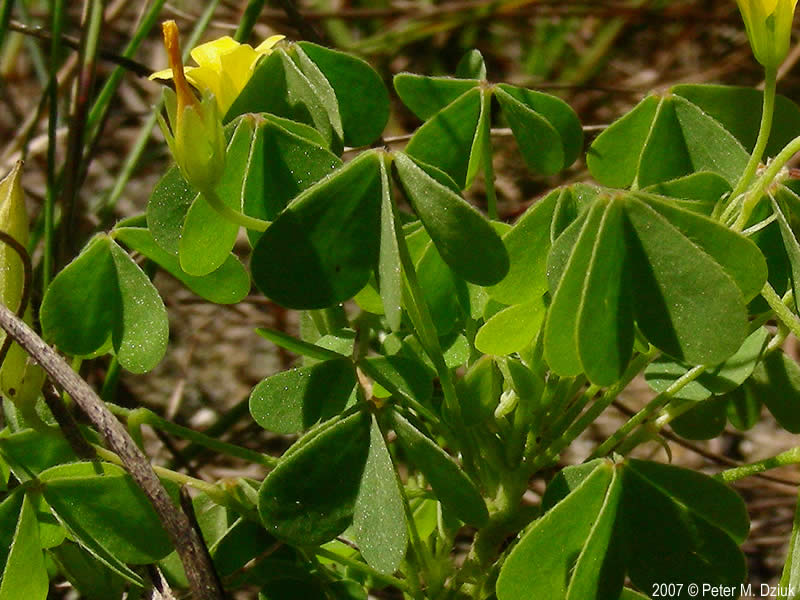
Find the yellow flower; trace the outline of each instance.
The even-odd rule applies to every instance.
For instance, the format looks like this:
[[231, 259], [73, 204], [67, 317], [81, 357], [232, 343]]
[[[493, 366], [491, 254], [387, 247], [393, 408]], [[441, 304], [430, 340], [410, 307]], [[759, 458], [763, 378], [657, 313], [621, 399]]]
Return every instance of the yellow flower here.
[[777, 68], [788, 54], [793, 18], [797, 0], [736, 0], [743, 18], [754, 55], [758, 62], [768, 68]]
[[[208, 91], [215, 96], [221, 115], [226, 114], [228, 110], [251, 77], [260, 58], [271, 53], [273, 47], [286, 36], [275, 35], [268, 38], [254, 49], [249, 44], [241, 44], [227, 36], [201, 45], [191, 50], [191, 56], [198, 65], [197, 67], [187, 67], [184, 71], [189, 82], [201, 91]], [[149, 79], [172, 79], [172, 69], [166, 69], [152, 74]]]
[[165, 44], [175, 86], [175, 92], [169, 89], [165, 90], [165, 100], [169, 121], [169, 127], [159, 114], [159, 123], [175, 160], [185, 180], [193, 187], [201, 191], [213, 190], [224, 172], [226, 147], [220, 112], [213, 93], [204, 90], [200, 101], [187, 82], [182, 65], [177, 26], [174, 21], [166, 21], [162, 26]]

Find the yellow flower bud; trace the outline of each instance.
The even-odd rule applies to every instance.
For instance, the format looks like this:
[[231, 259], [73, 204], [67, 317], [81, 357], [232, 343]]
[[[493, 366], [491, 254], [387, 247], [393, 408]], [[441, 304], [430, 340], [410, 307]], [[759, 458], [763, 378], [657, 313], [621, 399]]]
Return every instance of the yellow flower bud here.
[[786, 57], [789, 47], [793, 18], [797, 0], [737, 0], [738, 5], [744, 21], [754, 56], [764, 67], [774, 69], [778, 67]]
[[169, 119], [169, 126], [159, 117], [161, 128], [175, 160], [184, 178], [192, 186], [201, 191], [213, 189], [222, 176], [225, 164], [225, 140], [220, 112], [213, 94], [204, 91], [202, 98], [198, 100], [188, 83], [182, 65], [177, 26], [173, 20], [163, 23], [164, 41], [175, 85], [175, 92], [166, 89], [165, 96], [166, 106]]

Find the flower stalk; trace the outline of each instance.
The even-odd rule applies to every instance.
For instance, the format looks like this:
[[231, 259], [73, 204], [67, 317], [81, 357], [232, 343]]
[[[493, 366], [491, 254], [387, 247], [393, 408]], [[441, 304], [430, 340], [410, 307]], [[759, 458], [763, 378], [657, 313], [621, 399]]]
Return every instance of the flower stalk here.
[[[231, 208], [217, 195], [216, 188], [224, 175], [226, 158], [226, 145], [219, 104], [214, 93], [208, 88], [203, 89], [200, 100], [195, 94], [187, 78], [183, 65], [177, 25], [174, 21], [166, 21], [162, 26], [165, 46], [175, 91], [165, 90], [165, 100], [169, 121], [169, 125], [159, 115], [159, 122], [164, 136], [181, 173], [187, 183], [200, 192], [212, 208], [225, 219], [246, 228], [263, 232], [269, 226], [270, 222], [248, 216]], [[151, 77], [161, 77], [160, 71]]]

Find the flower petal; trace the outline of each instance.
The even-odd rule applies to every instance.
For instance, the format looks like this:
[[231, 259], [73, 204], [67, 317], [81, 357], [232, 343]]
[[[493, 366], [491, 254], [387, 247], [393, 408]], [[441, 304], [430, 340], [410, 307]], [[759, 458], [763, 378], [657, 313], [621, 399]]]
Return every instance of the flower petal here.
[[220, 69], [207, 66], [195, 67], [189, 72], [187, 72], [187, 77], [192, 84], [201, 91], [212, 93], [216, 97], [220, 112], [224, 114], [225, 110], [224, 104], [228, 101], [228, 96], [233, 96], [230, 100], [231, 103], [238, 92], [227, 89], [229, 87], [223, 79]]
[[285, 35], [273, 35], [264, 40], [264, 41], [255, 48], [255, 51], [261, 54], [269, 54], [274, 46], [279, 42], [284, 39], [285, 39]]
[[252, 75], [252, 68], [260, 55], [248, 45], [242, 45], [230, 52], [220, 55], [220, 73], [228, 76], [236, 91], [236, 96], [243, 89]]
[[191, 52], [191, 57], [196, 61], [198, 65], [218, 69], [220, 64], [220, 56], [237, 48], [240, 44], [234, 40], [229, 36], [225, 36], [196, 47]]
[[152, 73], [149, 77], [148, 80], [163, 79], [172, 79], [172, 70], [169, 68]]

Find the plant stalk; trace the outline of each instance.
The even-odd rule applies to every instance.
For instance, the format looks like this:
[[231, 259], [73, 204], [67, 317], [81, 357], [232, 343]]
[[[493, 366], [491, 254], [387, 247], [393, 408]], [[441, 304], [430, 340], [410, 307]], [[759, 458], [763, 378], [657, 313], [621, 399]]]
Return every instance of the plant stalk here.
[[28, 326], [5, 306], [0, 303], [0, 327], [32, 356], [58, 385], [72, 397], [95, 425], [122, 462], [137, 484], [148, 497], [180, 557], [195, 597], [201, 600], [224, 600], [224, 595], [213, 575], [213, 566], [208, 563], [207, 554], [202, 541], [189, 522], [187, 516], [174, 505], [147, 458], [135, 444], [119, 421], [114, 417], [91, 387], [48, 345]]

